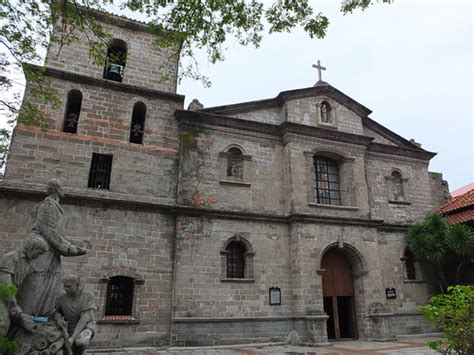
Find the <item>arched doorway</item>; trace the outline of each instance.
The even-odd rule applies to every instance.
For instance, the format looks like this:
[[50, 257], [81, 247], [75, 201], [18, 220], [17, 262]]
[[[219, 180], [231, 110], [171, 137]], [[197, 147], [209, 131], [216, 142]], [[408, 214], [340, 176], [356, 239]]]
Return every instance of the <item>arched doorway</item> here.
[[321, 267], [324, 271], [322, 277], [323, 298], [324, 304], [324, 310], [329, 316], [327, 323], [327, 329], [328, 339], [337, 339], [357, 338], [353, 281], [351, 264], [347, 257], [340, 251], [336, 248], [330, 248], [323, 256], [321, 263]]

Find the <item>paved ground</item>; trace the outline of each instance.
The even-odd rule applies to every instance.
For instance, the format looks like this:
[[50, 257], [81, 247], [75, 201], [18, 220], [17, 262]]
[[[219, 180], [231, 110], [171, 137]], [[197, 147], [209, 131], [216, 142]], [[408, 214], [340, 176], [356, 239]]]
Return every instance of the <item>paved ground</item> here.
[[436, 354], [425, 346], [427, 339], [413, 339], [389, 342], [349, 341], [335, 342], [327, 346], [313, 347], [282, 345], [251, 345], [247, 346], [215, 347], [171, 348], [164, 350], [157, 350], [149, 348], [145, 349], [124, 349], [118, 352], [96, 351], [89, 351], [88, 354], [107, 355], [175, 355], [179, 354], [184, 355], [257, 355], [264, 354], [315, 355], [319, 354], [332, 355], [355, 355], [359, 354], [376, 355], [401, 355], [405, 354], [418, 355]]

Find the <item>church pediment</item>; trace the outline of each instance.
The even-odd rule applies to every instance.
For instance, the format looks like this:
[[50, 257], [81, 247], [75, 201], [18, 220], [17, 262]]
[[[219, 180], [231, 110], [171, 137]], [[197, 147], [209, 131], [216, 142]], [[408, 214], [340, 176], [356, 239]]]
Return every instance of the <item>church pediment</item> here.
[[313, 87], [284, 91], [278, 94], [275, 98], [252, 101], [234, 104], [219, 106], [203, 109], [203, 111], [221, 114], [230, 115], [248, 112], [251, 111], [258, 111], [271, 108], [284, 106], [288, 101], [303, 99], [313, 97], [327, 97], [334, 100], [348, 109], [361, 117], [369, 115], [372, 111], [338, 90], [327, 83], [320, 81]]

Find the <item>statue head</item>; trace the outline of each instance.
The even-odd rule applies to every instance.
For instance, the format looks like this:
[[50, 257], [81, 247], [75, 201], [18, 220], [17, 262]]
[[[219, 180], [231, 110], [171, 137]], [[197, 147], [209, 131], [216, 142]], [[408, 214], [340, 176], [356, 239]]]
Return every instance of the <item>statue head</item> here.
[[70, 296], [75, 296], [79, 293], [81, 286], [81, 284], [80, 279], [78, 275], [66, 275], [63, 279], [63, 286], [66, 293]]
[[47, 193], [49, 197], [49, 195], [58, 194], [56, 195], [60, 198], [64, 197], [64, 194], [62, 184], [60, 180], [55, 178], [53, 178], [49, 180], [47, 184]]
[[35, 237], [28, 240], [27, 240], [23, 246], [23, 249], [25, 254], [29, 260], [33, 260], [37, 258], [41, 255], [48, 250], [48, 245], [46, 241], [44, 239]]

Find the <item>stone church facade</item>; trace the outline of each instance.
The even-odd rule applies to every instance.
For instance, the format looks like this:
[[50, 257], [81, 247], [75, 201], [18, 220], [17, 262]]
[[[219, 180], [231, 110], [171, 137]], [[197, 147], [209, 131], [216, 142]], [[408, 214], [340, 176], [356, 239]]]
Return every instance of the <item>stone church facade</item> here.
[[[105, 66], [94, 65], [88, 57], [87, 37], [79, 33], [79, 41], [62, 47], [50, 44], [44, 71], [62, 97], [60, 108], [35, 102], [49, 120], [49, 129], [18, 125], [14, 131], [8, 163], [0, 189], [0, 238], [4, 252], [17, 247], [30, 231], [37, 203], [44, 197], [46, 181], [55, 176], [65, 184], [66, 198], [61, 202], [65, 212], [64, 236], [91, 240], [93, 247], [86, 256], [62, 259], [66, 270], [79, 273], [86, 288], [95, 295], [99, 327], [94, 346], [187, 345], [213, 345], [256, 342], [284, 341], [291, 331], [296, 331], [302, 343], [323, 343], [330, 339], [357, 338], [386, 339], [397, 335], [431, 332], [415, 309], [429, 298], [429, 277], [405, 250], [404, 235], [406, 228], [446, 201], [447, 186], [439, 174], [428, 172], [428, 164], [434, 154], [403, 138], [369, 118], [370, 110], [322, 80], [313, 87], [282, 92], [276, 98], [209, 108], [194, 104], [183, 110], [184, 97], [176, 93], [177, 58], [173, 48], [160, 50], [153, 46], [154, 37], [145, 25], [120, 17], [96, 15], [113, 38]], [[25, 95], [35, 103], [29, 83]]]

